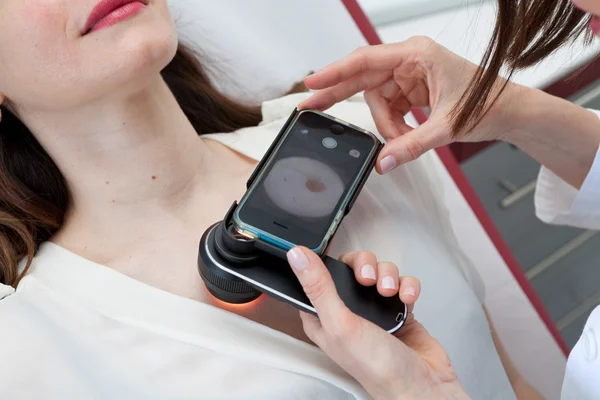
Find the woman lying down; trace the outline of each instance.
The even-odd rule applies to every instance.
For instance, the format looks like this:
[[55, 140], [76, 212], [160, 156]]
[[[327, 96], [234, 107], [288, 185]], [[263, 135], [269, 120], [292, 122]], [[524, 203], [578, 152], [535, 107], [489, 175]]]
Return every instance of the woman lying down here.
[[[384, 397], [379, 389], [396, 374], [415, 372], [395, 370], [389, 360], [406, 355], [382, 350], [401, 344], [400, 340], [372, 326], [361, 326], [362, 341], [351, 340], [352, 326], [339, 326], [337, 345], [352, 343], [345, 360], [331, 342], [318, 341], [317, 320], [301, 317], [296, 309], [265, 296], [249, 306], [224, 305], [209, 295], [196, 269], [199, 236], [212, 224], [222, 218], [232, 202], [243, 196], [246, 180], [295, 106], [309, 96], [298, 93], [265, 103], [260, 110], [238, 104], [219, 94], [209, 83], [196, 57], [177, 42], [176, 31], [165, 1], [153, 1], [130, 18], [113, 24], [84, 25], [92, 3], [66, 0], [60, 2], [7, 0], [0, 11], [0, 98], [2, 117], [0, 128], [0, 380], [1, 398], [88, 399], [194, 398], [215, 399], [363, 399]], [[343, 256], [363, 285], [376, 285], [383, 296], [400, 295], [410, 304], [419, 296], [419, 281], [413, 278], [399, 279], [399, 273], [418, 277], [424, 289], [416, 305], [415, 316], [449, 352], [448, 382], [460, 379], [468, 393], [475, 399], [505, 399], [515, 397], [510, 382], [519, 382], [518, 375], [510, 369], [505, 374], [480, 301], [475, 278], [454, 244], [447, 214], [439, 201], [437, 177], [427, 166], [433, 160], [426, 156], [387, 175], [374, 174], [333, 241], [330, 254]], [[329, 113], [375, 132], [368, 106], [358, 97], [335, 106]]]

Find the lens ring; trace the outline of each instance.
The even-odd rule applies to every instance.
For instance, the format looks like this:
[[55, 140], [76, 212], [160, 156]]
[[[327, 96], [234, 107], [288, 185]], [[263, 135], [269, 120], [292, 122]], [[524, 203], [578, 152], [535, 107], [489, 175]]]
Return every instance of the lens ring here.
[[337, 147], [337, 142], [334, 138], [328, 137], [327, 137], [322, 140], [322, 142], [323, 146], [329, 149], [333, 149]]

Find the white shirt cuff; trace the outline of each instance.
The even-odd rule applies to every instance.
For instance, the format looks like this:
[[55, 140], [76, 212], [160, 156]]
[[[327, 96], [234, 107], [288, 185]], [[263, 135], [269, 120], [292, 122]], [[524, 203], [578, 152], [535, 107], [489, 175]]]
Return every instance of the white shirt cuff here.
[[539, 174], [535, 195], [535, 207], [538, 218], [547, 223], [558, 225], [568, 225], [588, 229], [598, 229], [600, 225], [600, 148], [591, 169], [586, 178], [582, 187], [579, 191], [564, 181], [549, 170], [543, 167]]

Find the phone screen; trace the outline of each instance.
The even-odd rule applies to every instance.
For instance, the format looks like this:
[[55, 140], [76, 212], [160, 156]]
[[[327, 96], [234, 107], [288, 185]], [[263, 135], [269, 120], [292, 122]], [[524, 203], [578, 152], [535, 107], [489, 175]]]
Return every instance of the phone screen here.
[[339, 124], [333, 120], [313, 112], [301, 112], [263, 171], [242, 202], [238, 211], [238, 218], [245, 224], [271, 234], [295, 245], [302, 245], [312, 249], [318, 248], [322, 243], [342, 205], [363, 173], [377, 146], [376, 138], [348, 126]]

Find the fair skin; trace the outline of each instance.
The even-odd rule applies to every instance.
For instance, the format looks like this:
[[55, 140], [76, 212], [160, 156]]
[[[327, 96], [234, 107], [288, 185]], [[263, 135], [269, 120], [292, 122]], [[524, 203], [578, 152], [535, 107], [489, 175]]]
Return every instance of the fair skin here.
[[[395, 336], [390, 335], [385, 331], [351, 312], [340, 299], [330, 275], [320, 258], [306, 248], [298, 247], [288, 252], [288, 259], [307, 296], [317, 311], [319, 318], [302, 312], [304, 328], [310, 339], [324, 351], [337, 363], [354, 377], [377, 400], [408, 399], [430, 400], [443, 398], [459, 400], [469, 398], [463, 390], [449, 359], [442, 347], [412, 315], [412, 309], [405, 324]], [[354, 266], [360, 258], [375, 258], [373, 254], [362, 252], [346, 254], [341, 259]], [[409, 286], [413, 285], [407, 277], [400, 281], [400, 297], [403, 301], [412, 303], [413, 297], [403, 296]]]
[[[460, 98], [477, 66], [457, 56], [428, 38], [417, 37], [401, 43], [363, 48], [304, 80], [308, 87], [319, 91], [299, 107], [325, 110], [337, 102], [363, 91], [379, 130], [388, 141], [378, 160], [377, 172], [386, 173], [398, 166], [417, 158], [427, 151], [453, 142], [449, 112]], [[594, 160], [600, 144], [600, 121], [596, 115], [567, 101], [546, 94], [540, 91], [509, 83], [507, 89], [480, 124], [468, 132], [459, 132], [458, 139], [465, 141], [503, 140], [515, 144], [575, 188], [581, 188]], [[430, 398], [445, 399], [468, 398], [457, 381], [446, 381], [452, 368], [446, 364], [447, 354], [441, 346], [432, 345], [428, 354], [422, 354], [410, 344], [416, 343], [432, 343], [433, 339], [423, 328], [408, 332], [402, 339], [410, 350], [411, 357], [400, 357], [396, 368], [400, 372], [391, 379], [383, 376], [380, 380], [390, 398]], [[506, 355], [500, 343], [496, 343], [518, 398], [536, 399], [541, 397], [524, 382]], [[404, 116], [414, 107], [430, 107], [432, 112], [428, 121], [415, 129], [405, 123]], [[329, 277], [318, 261], [311, 258], [310, 268], [318, 272], [307, 272], [308, 277], [300, 275], [300, 279], [321, 281], [317, 284], [311, 282], [310, 286], [329, 286]], [[574, 3], [585, 11], [600, 17], [600, 3], [596, 0], [578, 0]], [[403, 371], [428, 370], [429, 374], [404, 376]], [[305, 316], [305, 324], [310, 327], [318, 322]], [[327, 330], [327, 321], [321, 316], [320, 330]], [[332, 299], [330, 304], [322, 304], [323, 308], [336, 306], [337, 299]], [[593, 21], [594, 34], [598, 35], [597, 26]], [[344, 352], [340, 351], [339, 356], [346, 360]], [[436, 393], [433, 398], [422, 394]], [[320, 289], [319, 293], [327, 293], [327, 289]]]
[[[0, 5], [0, 102], [17, 113], [56, 162], [68, 184], [72, 200], [63, 228], [52, 238], [54, 242], [80, 255], [157, 288], [223, 308], [303, 340], [314, 342], [351, 374], [376, 398], [466, 398], [444, 351], [412, 316], [396, 338], [350, 313], [340, 302], [322, 265], [313, 254], [303, 251], [308, 264], [298, 255], [290, 257], [299, 278], [322, 318], [301, 317], [289, 306], [265, 296], [252, 308], [235, 307], [220, 303], [208, 294], [197, 272], [196, 262], [199, 234], [222, 217], [231, 203], [243, 194], [247, 177], [255, 166], [254, 162], [215, 142], [199, 138], [159, 75], [160, 70], [171, 60], [176, 48], [176, 32], [165, 0], [150, 0], [147, 9], [133, 19], [87, 35], [82, 34], [83, 25], [96, 1], [48, 0], [5, 0]], [[376, 285], [383, 296], [398, 296], [410, 306], [419, 296], [419, 282], [413, 278], [399, 279], [396, 266], [378, 262], [372, 253], [349, 253], [342, 258], [356, 271], [357, 279], [364, 285]], [[376, 280], [363, 279], [358, 272], [368, 262], [376, 267]], [[381, 279], [391, 273], [397, 289], [381, 289]]]
[[[326, 109], [337, 102], [363, 90], [379, 129], [389, 142], [379, 157], [378, 172], [385, 173], [397, 166], [415, 159], [427, 151], [453, 142], [448, 115], [460, 98], [477, 66], [457, 56], [428, 38], [417, 37], [401, 43], [359, 49], [346, 58], [307, 78], [306, 85], [312, 89], [323, 89], [300, 107]], [[600, 139], [599, 122], [595, 115], [565, 100], [548, 95], [540, 91], [510, 83], [498, 102], [482, 123], [469, 132], [459, 132], [458, 139], [466, 141], [504, 140], [518, 146], [570, 184], [579, 188], [590, 170]], [[414, 129], [406, 124], [403, 117], [413, 107], [431, 107], [432, 114], [426, 123]]]
[[[160, 71], [169, 63], [176, 51], [177, 34], [165, 0], [150, 0], [146, 9], [134, 17], [98, 31], [83, 35], [83, 27], [97, 0], [4, 0], [0, 7], [0, 102], [19, 116], [54, 160], [66, 179], [72, 200], [63, 225], [52, 241], [82, 256], [154, 287], [228, 310], [310, 343], [297, 309], [264, 295], [250, 307], [228, 305], [218, 301], [208, 293], [197, 271], [198, 242], [203, 231], [221, 219], [231, 204], [243, 195], [247, 178], [256, 166], [255, 162], [216, 142], [199, 137], [160, 76]], [[362, 284], [375, 285], [383, 296], [398, 296], [410, 306], [419, 296], [419, 281], [413, 278], [400, 279], [396, 265], [377, 261], [374, 255], [363, 252], [345, 256]], [[359, 272], [366, 263], [375, 267], [375, 280], [363, 278]], [[393, 278], [396, 289], [382, 289], [381, 280], [388, 275]], [[381, 329], [371, 326], [365, 332], [367, 338], [381, 335]]]
[[[234, 306], [219, 302], [208, 293], [197, 271], [196, 262], [200, 235], [211, 225], [221, 219], [231, 204], [243, 195], [247, 178], [255, 167], [255, 162], [216, 142], [199, 137], [176, 102], [159, 73], [171, 60], [176, 50], [177, 40], [176, 30], [165, 0], [152, 0], [145, 11], [132, 19], [83, 36], [82, 28], [97, 1], [47, 0], [28, 1], [10, 0], [0, 4], [0, 28], [3, 39], [0, 44], [0, 101], [15, 111], [58, 165], [68, 184], [72, 199], [64, 224], [52, 241], [88, 259], [111, 268], [144, 283], [169, 292], [223, 308], [308, 342], [297, 309], [264, 295], [250, 307]], [[23, 42], [33, 46], [13, 46]]]

